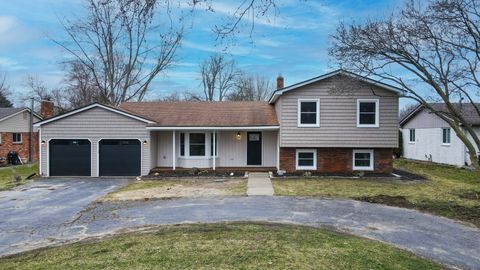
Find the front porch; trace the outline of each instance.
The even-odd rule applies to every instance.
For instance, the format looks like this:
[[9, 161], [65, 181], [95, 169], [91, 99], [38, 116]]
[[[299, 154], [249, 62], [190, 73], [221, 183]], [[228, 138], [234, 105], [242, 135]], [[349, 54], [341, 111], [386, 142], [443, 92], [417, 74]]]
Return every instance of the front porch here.
[[243, 128], [229, 129], [197, 129], [155, 130], [150, 130], [150, 151], [151, 169], [159, 172], [174, 171], [180, 172], [197, 168], [201, 170], [228, 171], [270, 171], [275, 170], [278, 166], [278, 128], [255, 128], [247, 129]]

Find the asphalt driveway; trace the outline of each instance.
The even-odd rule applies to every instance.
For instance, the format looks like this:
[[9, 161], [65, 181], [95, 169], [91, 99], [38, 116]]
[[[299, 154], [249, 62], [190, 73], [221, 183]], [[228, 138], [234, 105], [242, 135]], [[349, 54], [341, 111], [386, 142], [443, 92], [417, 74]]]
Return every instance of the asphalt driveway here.
[[67, 227], [78, 217], [78, 213], [85, 209], [97, 198], [123, 185], [127, 184], [130, 180], [124, 179], [93, 179], [87, 178], [81, 179], [77, 178], [53, 179], [38, 180], [19, 187], [16, 190], [0, 192], [0, 254], [8, 253], [13, 250], [22, 250], [27, 243], [24, 241], [42, 241], [58, 235], [58, 231], [62, 228]]
[[455, 221], [412, 210], [350, 200], [264, 196], [184, 199], [91, 203], [98, 197], [124, 183], [118, 180], [80, 180], [76, 181], [60, 180], [44, 180], [45, 185], [52, 185], [57, 189], [51, 190], [45, 187], [39, 188], [32, 186], [21, 195], [22, 191], [0, 193], [0, 256], [48, 246], [61, 244], [96, 236], [103, 236], [155, 225], [189, 223], [209, 223], [231, 221], [260, 221], [301, 224], [318, 227], [329, 227], [352, 234], [389, 243], [446, 265], [466, 269], [480, 269], [480, 230]]

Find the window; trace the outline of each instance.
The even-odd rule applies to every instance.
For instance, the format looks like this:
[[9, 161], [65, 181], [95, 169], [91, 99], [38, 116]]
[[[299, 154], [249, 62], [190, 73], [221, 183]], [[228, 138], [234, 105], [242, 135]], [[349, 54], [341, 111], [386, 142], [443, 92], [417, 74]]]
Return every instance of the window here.
[[[212, 132], [210, 135], [210, 155], [213, 156], [214, 151], [213, 147], [214, 143], [213, 142], [213, 138], [214, 136]], [[214, 134], [216, 135], [215, 138], [215, 158], [218, 154], [218, 134]]]
[[180, 133], [180, 156], [185, 156], [185, 133]]
[[205, 133], [190, 133], [189, 136], [189, 144], [190, 156], [205, 156]]
[[442, 128], [442, 143], [445, 144], [450, 144], [451, 142], [451, 129], [449, 128]]
[[20, 133], [12, 133], [12, 139], [13, 143], [22, 143], [22, 134]]
[[319, 127], [319, 99], [299, 99], [298, 102], [298, 126], [301, 127]]
[[314, 149], [298, 149], [296, 152], [296, 169], [299, 170], [316, 170], [316, 150]]
[[373, 150], [354, 150], [353, 153], [353, 170], [372, 170], [374, 169], [373, 162], [374, 164], [373, 155]]
[[410, 129], [409, 132], [409, 142], [415, 142], [415, 129]]
[[357, 127], [379, 127], [379, 101], [378, 99], [360, 100], [362, 99], [358, 100], [357, 101]]

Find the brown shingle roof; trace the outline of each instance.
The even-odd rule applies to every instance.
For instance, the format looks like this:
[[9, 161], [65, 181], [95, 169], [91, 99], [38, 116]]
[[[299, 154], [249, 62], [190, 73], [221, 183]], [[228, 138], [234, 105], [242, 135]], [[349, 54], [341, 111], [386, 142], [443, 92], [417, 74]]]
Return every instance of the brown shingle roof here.
[[279, 126], [274, 107], [266, 102], [228, 102], [224, 101], [222, 102], [128, 102], [120, 105], [121, 109], [146, 117], [157, 122], [154, 126], [173, 127], [201, 127], [203, 126], [218, 127], [262, 126]]

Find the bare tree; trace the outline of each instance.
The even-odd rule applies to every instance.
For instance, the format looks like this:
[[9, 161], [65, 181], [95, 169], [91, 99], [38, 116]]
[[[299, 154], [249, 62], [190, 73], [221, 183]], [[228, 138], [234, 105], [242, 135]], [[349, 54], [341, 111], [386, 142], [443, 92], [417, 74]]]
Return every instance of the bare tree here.
[[168, 68], [175, 56], [182, 38], [183, 30], [181, 18], [173, 20], [169, 1], [151, 0], [134, 1], [130, 0], [87, 0], [87, 16], [76, 21], [66, 20], [62, 22], [66, 33], [69, 38], [69, 42], [55, 41], [73, 56], [73, 60], [82, 65], [84, 70], [92, 77], [95, 86], [99, 91], [98, 101], [114, 105], [131, 100], [141, 101], [149, 89], [149, 85], [158, 74]]
[[419, 107], [419, 104], [415, 104], [417, 103], [413, 104], [410, 104], [402, 108], [399, 113], [399, 119], [403, 119], [404, 118], [412, 112]]
[[224, 100], [229, 91], [232, 89], [235, 83], [235, 79], [240, 75], [240, 71], [237, 69], [235, 61], [226, 59], [224, 55], [216, 54], [211, 56], [200, 65], [201, 84], [203, 89], [203, 99], [199, 97], [193, 99], [209, 101], [219, 100], [220, 101]]
[[10, 91], [8, 86], [6, 83], [6, 74], [2, 74], [0, 77], [0, 107], [12, 107], [13, 105], [11, 102], [8, 98], [9, 94], [10, 96]]
[[59, 88], [55, 89], [51, 89], [47, 87], [45, 83], [40, 78], [36, 76], [28, 75], [25, 79], [25, 85], [29, 90], [21, 99], [23, 103], [28, 103], [32, 96], [37, 102], [39, 105], [39, 101], [46, 100], [52, 101], [57, 114], [65, 112], [72, 108], [65, 93], [64, 89]]
[[65, 85], [65, 91], [64, 93], [69, 103], [70, 107], [76, 108], [102, 100], [100, 90], [95, 83], [91, 70], [78, 61], [70, 61], [67, 65], [67, 69], [64, 81]]
[[270, 81], [266, 77], [249, 75], [242, 75], [236, 80], [234, 90], [228, 95], [228, 99], [234, 101], [264, 101], [269, 98], [273, 90], [273, 87]]
[[[480, 54], [480, 10], [477, 0], [432, 0], [427, 3], [411, 0], [402, 10], [383, 20], [371, 21], [361, 24], [346, 25], [341, 23], [333, 37], [333, 45], [329, 53], [345, 68], [367, 75], [374, 76], [397, 85], [407, 91], [407, 97], [415, 100], [427, 109], [448, 123], [467, 148], [472, 165], [480, 172], [476, 147], [480, 150], [480, 139], [462, 113], [462, 106], [456, 106], [456, 102], [463, 99], [469, 102], [480, 116], [480, 110], [474, 101], [480, 90], [479, 72]], [[432, 101], [445, 103], [445, 110], [437, 110], [430, 105]]]

